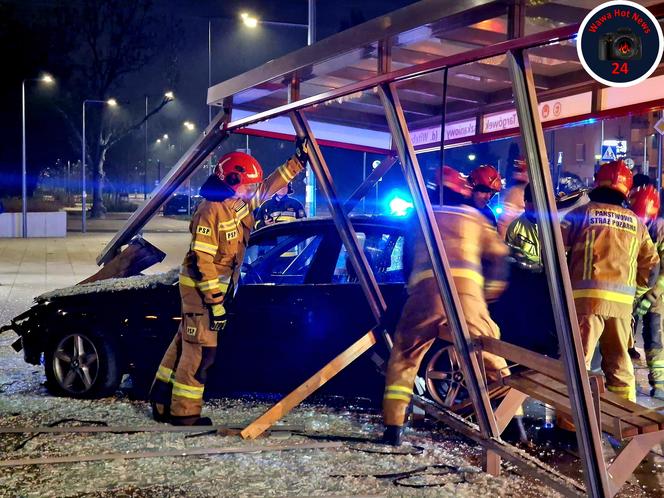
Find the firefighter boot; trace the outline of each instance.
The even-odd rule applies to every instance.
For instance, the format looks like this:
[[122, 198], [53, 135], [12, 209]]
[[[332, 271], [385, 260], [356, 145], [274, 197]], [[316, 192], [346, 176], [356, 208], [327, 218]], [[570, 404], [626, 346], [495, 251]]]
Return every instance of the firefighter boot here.
[[152, 401], [151, 403], [152, 416], [155, 421], [163, 423], [169, 423], [169, 408], [163, 404]]
[[401, 445], [403, 432], [403, 427], [395, 425], [387, 425], [383, 434], [381, 442], [384, 444], [391, 445], [397, 447]]

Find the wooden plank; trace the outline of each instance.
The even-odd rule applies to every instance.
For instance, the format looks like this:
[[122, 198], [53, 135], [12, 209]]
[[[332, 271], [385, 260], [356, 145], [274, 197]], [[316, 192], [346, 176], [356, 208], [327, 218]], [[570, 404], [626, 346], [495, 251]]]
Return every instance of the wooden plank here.
[[664, 415], [662, 415], [655, 410], [646, 408], [641, 405], [635, 403], [607, 390], [607, 391], [602, 394], [602, 398], [605, 402], [622, 407], [630, 411], [634, 414], [639, 415], [657, 424], [662, 428], [664, 428]]
[[[638, 428], [639, 433], [653, 432], [659, 429], [659, 425], [647, 419], [638, 417], [634, 419], [634, 413], [621, 404], [615, 404], [604, 402], [604, 395], [601, 395], [600, 409], [603, 416], [613, 417], [618, 419]], [[546, 386], [559, 392], [565, 396], [569, 397], [566, 385], [557, 382], [542, 374], [535, 372], [524, 372], [522, 375], [541, 385]], [[639, 407], [639, 411], [642, 411], [642, 407]]]
[[621, 487], [633, 473], [636, 468], [655, 445], [661, 444], [664, 440], [664, 431], [659, 431], [656, 433], [640, 435], [633, 438], [628, 444], [617, 456], [608, 469], [608, 474], [611, 480], [613, 497], [618, 493]]
[[274, 424], [315, 391], [374, 345], [376, 341], [373, 331], [370, 331], [331, 361], [315, 374], [246, 427], [240, 434], [245, 439], [253, 439], [257, 437]]
[[[571, 409], [568, 397], [555, 390], [537, 383], [530, 379], [516, 375], [505, 378], [504, 380], [506, 384], [533, 397], [553, 406], [561, 412], [571, 416]], [[616, 418], [607, 416], [602, 418], [601, 425], [603, 431], [621, 438], [630, 437], [640, 434], [637, 427], [630, 425], [620, 431], [613, 422]]]
[[545, 374], [555, 379], [565, 382], [565, 373], [562, 364], [559, 360], [553, 359], [518, 346], [496, 339], [488, 337], [482, 337], [478, 339], [483, 350], [492, 353], [519, 364]]
[[282, 451], [310, 449], [325, 449], [338, 448], [344, 446], [339, 442], [325, 442], [323, 443], [312, 443], [285, 445], [250, 445], [238, 447], [203, 448], [188, 448], [158, 451], [151, 451], [131, 453], [107, 453], [91, 455], [15, 459], [9, 460], [0, 460], [0, 467], [13, 467], [31, 465], [39, 465], [73, 463], [97, 461], [151, 458], [229, 454]]

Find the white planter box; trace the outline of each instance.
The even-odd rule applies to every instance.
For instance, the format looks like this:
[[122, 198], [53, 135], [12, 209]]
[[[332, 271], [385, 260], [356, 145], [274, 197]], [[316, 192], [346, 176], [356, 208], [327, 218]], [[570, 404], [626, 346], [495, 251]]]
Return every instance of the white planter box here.
[[[27, 213], [28, 237], [65, 237], [67, 229], [67, 214], [63, 211], [58, 212], [31, 212]], [[2, 213], [0, 216], [0, 237], [22, 237], [22, 213]]]

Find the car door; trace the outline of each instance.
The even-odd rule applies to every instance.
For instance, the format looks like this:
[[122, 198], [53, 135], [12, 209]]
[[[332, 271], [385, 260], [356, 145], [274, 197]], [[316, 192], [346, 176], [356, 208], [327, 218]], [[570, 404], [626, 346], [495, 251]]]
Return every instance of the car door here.
[[228, 309], [229, 323], [220, 338], [217, 361], [211, 376], [214, 380], [211, 385], [215, 392], [224, 393], [240, 391], [281, 392], [290, 387], [297, 376], [297, 355], [298, 335], [307, 312], [305, 303], [313, 283], [308, 283], [307, 277], [316, 265], [318, 251], [324, 244], [325, 233], [316, 227], [312, 228], [300, 223], [289, 223], [268, 229], [269, 236], [262, 236], [248, 247], [242, 270], [242, 280]]
[[[317, 281], [303, 297], [304, 312], [301, 327], [297, 332], [299, 340], [298, 349], [303, 357], [306, 352], [306, 360], [298, 360], [302, 368], [299, 383], [306, 379], [374, 327], [375, 321], [365, 296], [336, 231], [334, 231], [327, 246], [325, 269], [319, 272]], [[356, 230], [358, 241], [374, 271], [375, 276], [388, 305], [387, 322], [395, 322], [405, 301], [405, 283], [402, 258], [403, 236], [400, 232], [388, 227], [371, 227], [357, 226]], [[386, 362], [387, 352], [379, 337], [379, 343], [373, 350], [359, 358], [322, 388], [318, 393], [377, 398], [382, 394], [384, 380], [371, 356], [378, 352]]]

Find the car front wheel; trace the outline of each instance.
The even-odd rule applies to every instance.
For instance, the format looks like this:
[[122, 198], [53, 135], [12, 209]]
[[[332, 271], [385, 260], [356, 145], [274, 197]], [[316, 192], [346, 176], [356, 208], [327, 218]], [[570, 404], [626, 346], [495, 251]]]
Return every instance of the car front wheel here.
[[100, 333], [86, 331], [84, 332], [66, 332], [57, 335], [45, 353], [45, 363], [48, 389], [55, 394], [78, 398], [97, 398], [106, 396], [113, 393], [118, 387], [120, 379], [116, 349], [110, 340]]

